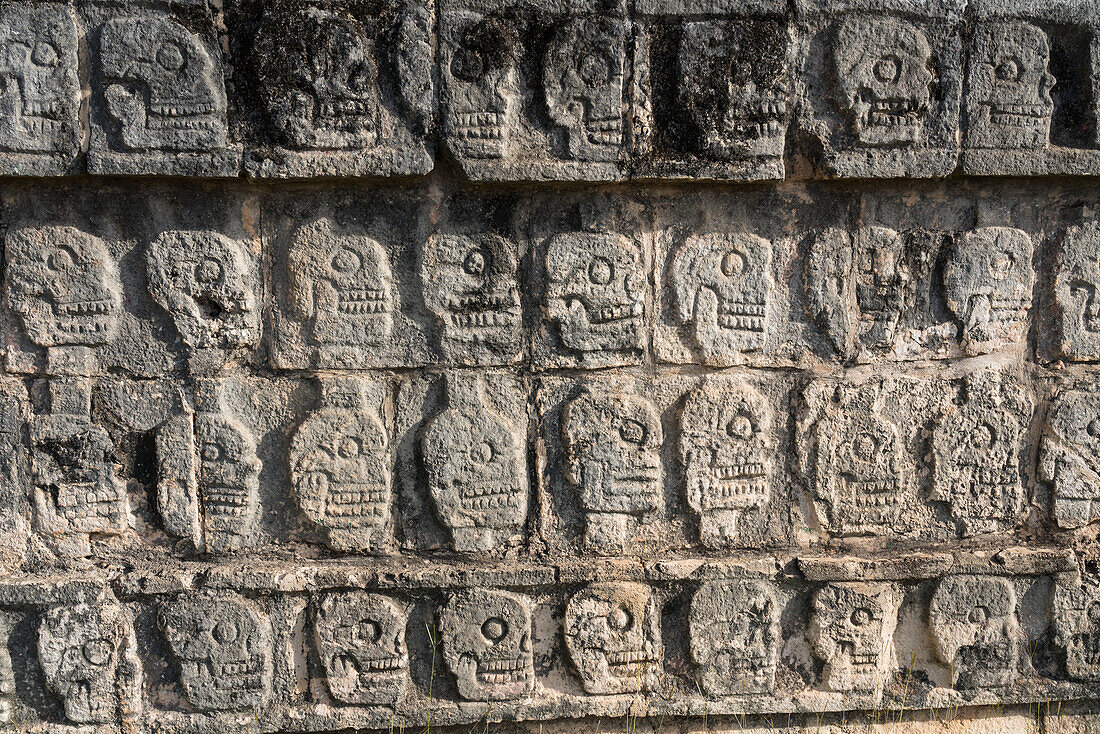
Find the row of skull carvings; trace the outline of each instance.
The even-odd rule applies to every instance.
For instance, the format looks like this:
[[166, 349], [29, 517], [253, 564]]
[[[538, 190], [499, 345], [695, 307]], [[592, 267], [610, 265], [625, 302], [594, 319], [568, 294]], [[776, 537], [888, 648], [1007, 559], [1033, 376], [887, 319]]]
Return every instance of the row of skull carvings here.
[[[863, 11], [806, 3], [792, 16], [783, 2], [724, 3], [720, 12], [704, 4], [647, 1], [629, 15], [624, 3], [578, 2], [557, 10], [518, 0], [442, 0], [436, 65], [433, 7], [429, 0], [388, 0], [367, 6], [348, 0], [225, 4], [232, 64], [223, 62], [216, 14], [203, 2], [174, 6], [165, 0], [81, 3], [79, 13], [64, 0], [37, 0], [12, 4], [0, 13], [1, 85], [0, 128], [6, 132], [0, 167], [15, 174], [73, 171], [82, 142], [79, 38], [88, 37], [92, 54], [89, 168], [94, 172], [211, 175], [332, 175], [426, 173], [432, 168], [437, 76], [443, 140], [472, 177], [618, 179], [625, 175], [781, 178], [787, 127], [796, 115], [807, 132], [821, 138], [832, 171], [841, 175], [944, 176], [956, 167], [961, 126], [964, 148], [1040, 154], [1049, 147], [1057, 100], [1096, 99], [1087, 70], [1055, 80], [1051, 72], [1052, 44], [1067, 57], [1100, 63], [1095, 3], [1083, 2], [1048, 18], [1026, 3], [976, 7], [971, 24], [964, 22], [967, 2], [948, 0], [898, 14], [888, 2], [870, 2]], [[1081, 117], [1060, 126], [1068, 131], [1090, 129], [1090, 112], [1071, 102], [1060, 112]], [[1025, 157], [1024, 162], [1002, 162], [1000, 172], [1030, 173], [1043, 168]], [[1063, 172], [1099, 172], [1095, 164], [1070, 158]], [[1094, 138], [1064, 141], [1071, 153], [1099, 147]], [[231, 67], [239, 100], [227, 98], [226, 68]], [[248, 131], [250, 156], [235, 139], [238, 126]], [[1047, 29], [1067, 23], [1078, 28], [1048, 39]]]
[[[231, 553], [261, 544], [260, 518], [266, 514], [260, 478], [266, 460], [273, 483], [284, 469], [300, 513], [332, 549], [381, 554], [394, 545], [395, 523], [412, 522], [393, 509], [398, 490], [425, 496], [453, 551], [483, 553], [522, 543], [529, 529], [529, 463], [536, 460], [526, 444], [528, 394], [516, 383], [458, 371], [399, 388], [413, 396], [444, 387], [438, 403], [403, 397], [397, 428], [389, 427], [387, 387], [359, 377], [319, 377], [320, 396], [313, 410], [295, 423], [256, 429], [238, 415], [243, 404], [226, 398], [224, 381], [200, 379], [191, 402], [167, 401], [158, 383], [118, 381], [96, 393], [118, 440], [145, 434], [155, 445], [156, 483], [141, 492], [154, 494], [164, 530], [211, 554]], [[1040, 442], [1037, 473], [1026, 468], [1034, 398], [1014, 376], [987, 370], [961, 381], [901, 379], [860, 384], [814, 381], [802, 391], [791, 454], [823, 528], [834, 536], [905, 537], [936, 522], [933, 507], [945, 508], [944, 539], [1010, 531], [1025, 518], [1028, 477], [1037, 476], [1053, 487], [1053, 518], [1061, 528], [1081, 528], [1100, 519], [1100, 394], [1093, 384], [1065, 388], [1053, 399]], [[595, 554], [622, 554], [632, 547], [639, 530], [667, 515], [667, 489], [671, 483], [696, 518], [700, 543], [713, 549], [737, 547], [742, 520], [767, 509], [785, 478], [785, 463], [777, 458], [786, 421], [775, 419], [777, 397], [743, 376], [717, 374], [661, 386], [614, 378], [540, 387], [542, 434], [552, 459], [546, 477], [584, 517], [584, 548]], [[127, 483], [115, 459], [115, 439], [90, 414], [92, 384], [88, 379], [54, 378], [44, 383], [48, 408], [2, 434], [16, 456], [27, 441], [37, 527], [67, 555], [91, 554], [90, 538], [127, 535], [133, 524]], [[257, 451], [268, 431], [289, 434], [285, 456]], [[240, 388], [255, 400], [275, 400], [255, 381]], [[3, 402], [4, 414], [23, 415], [13, 396]], [[666, 467], [664, 454], [674, 446], [675, 468]], [[665, 441], [666, 425], [675, 423], [677, 435]], [[930, 477], [927, 497], [920, 489], [923, 475]]]
[[[496, 234], [436, 234], [419, 249], [415, 275], [394, 271], [404, 262], [371, 236], [343, 231], [326, 218], [298, 228], [285, 256], [285, 276], [270, 284], [276, 303], [270, 334], [274, 367], [325, 367], [420, 366], [434, 358], [410, 355], [410, 319], [433, 321], [437, 358], [452, 364], [509, 364], [521, 361], [528, 347], [523, 324], [532, 323], [546, 365], [593, 367], [640, 363], [652, 342], [656, 319], [647, 249], [639, 239], [613, 232], [571, 231], [548, 238], [534, 273], [525, 274], [515, 244]], [[74, 364], [79, 354], [116, 343], [120, 332], [139, 330], [142, 311], [122, 304], [150, 300], [173, 321], [193, 373], [215, 371], [259, 344], [263, 295], [255, 254], [241, 242], [212, 231], [166, 231], [144, 248], [147, 294], [124, 293], [117, 263], [104, 240], [69, 225], [15, 228], [6, 235], [5, 302], [32, 349], [46, 350], [49, 363]], [[979, 354], [1025, 338], [1033, 296], [1035, 247], [1031, 235], [1013, 227], [988, 226], [945, 237], [951, 243], [939, 252], [924, 238], [878, 225], [855, 230], [823, 229], [809, 244], [804, 266], [804, 311], [844, 358], [920, 339], [905, 320], [936, 311], [924, 290], [940, 293], [951, 321], [925, 327], [938, 344], [957, 332], [962, 353]], [[668, 285], [659, 297], [669, 303], [673, 328], [690, 347], [689, 361], [722, 366], [778, 349], [780, 321], [798, 317], [778, 312], [771, 241], [746, 232], [691, 235], [672, 251], [656, 280]], [[1100, 358], [1100, 271], [1100, 223], [1092, 220], [1062, 231], [1055, 289], [1062, 357], [1081, 360]], [[523, 303], [521, 281], [541, 284], [535, 303]], [[402, 292], [410, 280], [420, 283], [417, 293]], [[11, 357], [8, 369], [25, 372]]]
[[[271, 700], [277, 639], [263, 604], [233, 592], [196, 592], [158, 602], [156, 618], [191, 711], [261, 711]], [[49, 607], [40, 617], [37, 646], [38, 659], [47, 687], [63, 699], [66, 718], [77, 725], [141, 718], [142, 665], [138, 647], [130, 608], [113, 601]], [[410, 693], [410, 660], [406, 629], [413, 602], [401, 596], [363, 591], [334, 591], [315, 595], [292, 619], [311, 638], [330, 699], [336, 706], [400, 706]], [[778, 669], [787, 653], [780, 618], [793, 599], [791, 590], [764, 580], [708, 580], [688, 590], [687, 639], [695, 689], [710, 697], [776, 695]], [[560, 615], [566, 658], [585, 694], [595, 696], [670, 691], [662, 665], [663, 592], [643, 582], [594, 582], [572, 594]], [[541, 691], [536, 674], [534, 600], [524, 593], [484, 588], [451, 592], [435, 616], [442, 661], [461, 700], [480, 702], [536, 700]], [[1007, 688], [1033, 673], [1017, 613], [1017, 591], [1010, 577], [960, 575], [940, 580], [925, 603], [932, 664], [948, 670], [931, 678], [958, 689]], [[904, 595], [899, 584], [880, 582], [834, 582], [821, 585], [810, 594], [804, 632], [813, 655], [825, 666], [817, 685], [826, 690], [880, 695], [899, 667], [894, 642]], [[1085, 682], [1100, 680], [1096, 651], [1100, 641], [1100, 589], [1095, 582], [1054, 587], [1050, 638], [1061, 653], [1063, 676]], [[11, 659], [0, 655], [0, 675], [11, 678]], [[3, 694], [19, 694], [8, 684]]]

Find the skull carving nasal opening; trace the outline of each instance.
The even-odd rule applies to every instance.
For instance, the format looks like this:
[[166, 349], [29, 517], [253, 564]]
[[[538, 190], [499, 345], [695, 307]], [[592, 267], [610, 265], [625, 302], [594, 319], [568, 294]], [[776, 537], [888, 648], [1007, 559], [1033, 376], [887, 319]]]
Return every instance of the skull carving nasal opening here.
[[856, 17], [845, 18], [837, 30], [832, 58], [838, 93], [837, 104], [848, 119], [853, 133], [861, 145], [889, 147], [912, 145], [922, 139], [931, 97], [932, 51], [924, 32], [909, 22], [894, 18]]
[[455, 677], [460, 696], [468, 700], [505, 700], [523, 697], [533, 689], [535, 680], [531, 642], [531, 619], [527, 599], [511, 593], [491, 590], [470, 590], [456, 594], [441, 611], [440, 624], [444, 646], [444, 660]]

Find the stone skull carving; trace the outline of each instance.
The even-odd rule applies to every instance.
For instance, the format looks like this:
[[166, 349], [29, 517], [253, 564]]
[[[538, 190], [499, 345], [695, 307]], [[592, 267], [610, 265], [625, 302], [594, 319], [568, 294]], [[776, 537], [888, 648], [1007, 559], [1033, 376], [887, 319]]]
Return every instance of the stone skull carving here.
[[420, 455], [424, 465], [428, 486], [437, 514], [452, 536], [455, 549], [461, 551], [486, 551], [499, 549], [501, 544], [522, 531], [527, 515], [526, 461], [522, 436], [511, 422], [490, 407], [482, 378], [472, 375], [452, 373], [445, 378], [446, 408], [427, 423], [421, 436]]
[[148, 289], [154, 300], [170, 314], [185, 344], [194, 349], [247, 347], [257, 343], [259, 336], [259, 306], [256, 299], [258, 284], [252, 260], [239, 243], [215, 232], [168, 231], [152, 242], [147, 253]]
[[1100, 681], [1100, 590], [1095, 579], [1085, 579], [1079, 586], [1055, 586], [1052, 615], [1054, 631], [1054, 642], [1065, 651], [1066, 671], [1071, 679], [1084, 681]]
[[1093, 359], [1100, 356], [1100, 221], [1090, 220], [1081, 225], [1070, 226], [1062, 236], [1060, 266], [1055, 275], [1055, 296], [1060, 324], [1059, 336], [1062, 354], [1072, 359]]
[[774, 690], [776, 669], [781, 638], [779, 624], [779, 607], [774, 591], [768, 583], [756, 581], [715, 581], [703, 584], [692, 597], [689, 613], [689, 643], [691, 658], [696, 667], [702, 689], [709, 696], [768, 694]]
[[39, 629], [37, 644], [38, 659], [47, 687], [62, 698], [66, 718], [74, 724], [109, 724], [117, 721], [127, 703], [119, 698], [126, 683], [138, 682], [140, 674], [130, 617], [125, 608], [113, 603], [81, 604], [53, 607], [44, 612]]
[[625, 236], [611, 233], [576, 232], [556, 235], [549, 243], [546, 256], [547, 276], [547, 316], [558, 325], [561, 342], [565, 348], [582, 354], [592, 352], [638, 351], [644, 348], [645, 280], [643, 254], [640, 247]]
[[107, 113], [113, 124], [118, 126], [121, 146], [128, 150], [206, 151], [227, 146], [226, 97], [220, 63], [201, 38], [178, 22], [164, 15], [148, 13], [111, 19], [103, 26], [100, 37], [100, 56]]
[[222, 595], [194, 594], [183, 596], [165, 604], [159, 611], [158, 624], [178, 665], [183, 691], [193, 707], [200, 711], [240, 711], [261, 709], [268, 700], [273, 674], [271, 625], [265, 615], [242, 597], [228, 592]]
[[259, 476], [262, 464], [257, 455], [256, 443], [250, 431], [239, 419], [220, 404], [217, 383], [208, 382], [197, 386], [194, 436], [198, 454], [198, 486], [206, 551], [214, 553], [239, 551], [251, 545], [259, 512]]
[[454, 13], [449, 22], [456, 36], [441, 48], [443, 85], [444, 123], [448, 142], [459, 155], [480, 159], [499, 159], [505, 157], [520, 98], [519, 81], [516, 65], [517, 43], [516, 31], [506, 19], [489, 16], [483, 17], [468, 13]]
[[879, 412], [874, 388], [844, 385], [837, 388], [823, 416], [812, 429], [813, 458], [811, 478], [814, 495], [824, 511], [825, 523], [832, 533], [842, 535], [874, 535], [889, 531], [899, 514], [903, 498], [910, 486], [914, 469], [898, 427]]
[[748, 383], [732, 378], [713, 377], [687, 395], [680, 416], [679, 456], [686, 480], [686, 497], [688, 504], [699, 517], [701, 541], [708, 547], [728, 547], [733, 540], [738, 519], [747, 510], [763, 507], [770, 499], [770, 474], [773, 458], [772, 414], [767, 400]]
[[517, 281], [517, 262], [512, 246], [502, 237], [490, 234], [472, 235], [448, 234], [434, 236], [428, 240], [421, 255], [420, 270], [424, 301], [439, 323], [441, 348], [449, 358], [465, 363], [474, 363], [497, 356], [513, 357], [521, 348], [521, 310]]
[[[966, 384], [966, 399], [963, 404], [952, 406], [932, 432], [933, 478], [932, 498], [948, 502], [953, 516], [967, 535], [1001, 530], [1018, 519], [1023, 507], [1024, 495], [1019, 466], [1019, 445], [1023, 434], [1020, 420], [1015, 411], [1016, 406], [1006, 401], [1000, 378], [989, 375], [971, 377]], [[1004, 387], [1011, 389], [1013, 382], [1005, 381]]]
[[284, 2], [274, 6], [282, 12], [268, 11], [256, 41], [256, 55], [263, 65], [261, 79], [268, 114], [281, 144], [297, 149], [363, 149], [376, 145], [381, 131], [382, 102], [380, 98], [379, 71], [374, 40], [361, 21], [318, 4], [295, 8]]
[[896, 625], [899, 600], [896, 589], [887, 584], [832, 583], [814, 593], [808, 634], [814, 655], [825, 662], [824, 681], [832, 691], [876, 691], [883, 686], [893, 657], [892, 640]]
[[659, 414], [651, 402], [642, 396], [615, 389], [591, 388], [564, 406], [562, 413], [562, 436], [565, 453], [565, 477], [577, 490], [586, 519], [585, 544], [590, 549], [607, 552], [622, 552], [632, 535], [629, 518], [646, 517], [660, 510], [662, 505], [662, 468], [659, 454], [663, 436]]
[[566, 605], [564, 624], [566, 651], [585, 691], [597, 695], [630, 693], [655, 690], [659, 683], [659, 668], [662, 656], [660, 614], [653, 590], [645, 584], [626, 582], [599, 582], [590, 585], [573, 596]]
[[60, 5], [20, 3], [5, 8], [0, 15], [0, 149], [23, 153], [69, 152], [79, 147], [78, 107], [80, 96], [77, 54], [77, 28], [71, 11]]
[[292, 480], [300, 507], [310, 520], [326, 529], [329, 543], [332, 547], [349, 550], [373, 550], [380, 545], [382, 532], [389, 520], [392, 489], [388, 436], [377, 413], [367, 406], [363, 389], [356, 378], [321, 377], [322, 403], [299, 427], [291, 441], [289, 459]]
[[27, 336], [33, 343], [46, 347], [69, 345], [95, 346], [111, 342], [117, 334], [119, 315], [122, 309], [121, 288], [117, 264], [102, 240], [69, 226], [50, 226], [38, 228], [19, 228], [7, 234], [5, 251], [8, 304], [20, 319]]
[[788, 118], [789, 67], [787, 57], [790, 41], [786, 28], [779, 21], [745, 18], [731, 21], [693, 21], [684, 23], [678, 57], [680, 75], [678, 100], [694, 125], [699, 153], [716, 160], [732, 160], [783, 155]]
[[509, 700], [525, 697], [533, 690], [535, 679], [531, 639], [531, 616], [528, 600], [512, 593], [486, 589], [472, 589], [454, 594], [440, 612], [440, 623], [444, 661], [455, 679], [460, 697], [473, 701]]
[[836, 81], [837, 105], [848, 121], [851, 133], [861, 145], [880, 147], [913, 146], [921, 141], [929, 108], [933, 76], [931, 70], [932, 52], [924, 31], [899, 17], [849, 16], [841, 22], [836, 32], [832, 60]]
[[936, 655], [951, 668], [953, 686], [962, 689], [1011, 685], [1016, 680], [1018, 655], [1022, 637], [1016, 614], [1016, 594], [1010, 582], [1004, 578], [972, 576], [951, 576], [941, 581], [931, 599], [929, 611], [929, 623]]
[[341, 703], [367, 705], [394, 705], [403, 695], [408, 682], [409, 657], [405, 637], [408, 609], [395, 599], [378, 594], [356, 591], [326, 593], [315, 607], [314, 622], [314, 639], [331, 695]]
[[622, 18], [595, 16], [569, 18], [558, 23], [547, 50], [543, 65], [543, 89], [550, 119], [566, 131], [568, 156], [581, 161], [617, 161], [621, 155], [623, 142], [626, 23]]
[[1040, 477], [1053, 485], [1053, 501], [1052, 514], [1059, 527], [1066, 528], [1082, 527], [1100, 518], [1100, 393], [1080, 390], [1069, 390], [1059, 393], [1049, 411], [1040, 447], [1039, 466]]
[[974, 148], [1017, 149], [1040, 148], [1048, 144], [1054, 104], [1051, 95], [1055, 80], [1048, 70], [1050, 50], [1046, 34], [1036, 26], [1020, 21], [979, 23], [972, 38], [969, 60], [966, 101], [967, 111], [966, 144]]
[[393, 275], [385, 252], [378, 242], [366, 236], [338, 234], [331, 220], [321, 219], [299, 229], [289, 252], [289, 277], [291, 306], [299, 318], [310, 322], [309, 340], [314, 344], [370, 348], [384, 344], [391, 334], [395, 304]]
[[1012, 338], [1020, 338], [1031, 302], [1034, 277], [1032, 262], [1033, 244], [1030, 236], [1021, 230], [1007, 227], [985, 227], [964, 233], [958, 237], [943, 267], [943, 281], [947, 305], [961, 326], [964, 346], [970, 354], [988, 351], [997, 343]]
[[670, 277], [679, 322], [692, 325], [694, 341], [707, 361], [726, 361], [744, 352], [761, 350], [765, 345], [768, 302], [773, 284], [770, 270], [771, 243], [763, 238], [745, 233], [721, 234], [716, 233], [689, 238], [673, 258]]

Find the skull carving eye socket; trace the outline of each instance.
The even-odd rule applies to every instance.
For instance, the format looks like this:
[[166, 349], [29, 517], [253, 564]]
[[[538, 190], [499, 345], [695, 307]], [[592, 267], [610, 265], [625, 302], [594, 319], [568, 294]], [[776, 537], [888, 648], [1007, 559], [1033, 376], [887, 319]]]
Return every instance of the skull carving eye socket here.
[[612, 280], [614, 271], [612, 263], [607, 258], [601, 257], [596, 257], [590, 262], [588, 270], [589, 280], [593, 283], [599, 285], [604, 285], [608, 283]]
[[897, 56], [889, 55], [881, 58], [874, 64], [873, 71], [875, 78], [882, 83], [893, 84], [899, 80], [902, 68], [902, 62]]
[[980, 449], [987, 449], [992, 447], [996, 441], [997, 433], [993, 426], [987, 424], [983, 424], [976, 427], [972, 434], [972, 438], [971, 442], [974, 447]]
[[1086, 430], [1091, 437], [1095, 439], [1100, 439], [1100, 418], [1097, 418], [1088, 423]]
[[482, 250], [472, 250], [466, 257], [463, 262], [463, 270], [468, 274], [475, 277], [479, 277], [485, 272], [488, 258]]
[[721, 265], [722, 271], [727, 277], [731, 277], [739, 275], [745, 271], [747, 264], [747, 258], [743, 253], [737, 250], [732, 250], [723, 257]]
[[627, 419], [622, 421], [619, 427], [619, 432], [621, 439], [625, 442], [633, 444], [640, 445], [645, 442], [646, 434], [646, 429], [644, 425], [637, 421]]
[[870, 623], [874, 616], [871, 610], [866, 608], [861, 607], [853, 610], [850, 616], [850, 622], [855, 627], [862, 627]]
[[345, 274], [355, 272], [360, 269], [362, 265], [362, 261], [359, 255], [351, 250], [346, 248], [341, 248], [333, 257], [331, 264], [333, 270], [338, 273]]
[[745, 440], [752, 437], [754, 430], [752, 419], [746, 414], [740, 413], [727, 423], [726, 430], [727, 434], [736, 439]]
[[494, 643], [500, 642], [508, 634], [508, 625], [506, 621], [499, 617], [491, 617], [482, 624], [481, 631], [486, 639]]
[[370, 643], [376, 643], [381, 639], [382, 633], [382, 626], [378, 621], [370, 619], [362, 619], [358, 625], [358, 634], [360, 640]]
[[601, 50], [587, 53], [581, 56], [577, 65], [579, 76], [586, 85], [593, 87], [604, 85], [608, 83], [612, 76], [612, 59]]
[[64, 271], [68, 270], [74, 266], [77, 259], [76, 253], [68, 247], [58, 247], [47, 257], [46, 262], [48, 268], [55, 271]]
[[608, 616], [608, 623], [611, 629], [616, 631], [623, 632], [630, 630], [633, 626], [634, 618], [630, 610], [622, 605], [611, 612]]
[[235, 621], [224, 620], [217, 623], [212, 630], [212, 636], [215, 641], [222, 645], [230, 644], [236, 641], [241, 633]]
[[1015, 267], [1015, 261], [1012, 255], [1006, 252], [1000, 252], [995, 254], [991, 262], [990, 275], [995, 280], [1005, 280], [1010, 278]]
[[340, 456], [344, 458], [352, 458], [360, 455], [362, 448], [361, 443], [356, 439], [352, 437], [344, 437], [339, 443], [337, 450]]
[[491, 444], [487, 442], [480, 442], [471, 447], [469, 451], [469, 457], [472, 462], [482, 465], [487, 464], [491, 462], [496, 452]]
[[451, 73], [457, 79], [470, 83], [475, 82], [483, 76], [486, 70], [485, 58], [475, 49], [464, 47], [455, 51], [451, 64]]
[[86, 662], [93, 666], [100, 667], [107, 665], [111, 657], [111, 644], [109, 640], [102, 638], [97, 638], [86, 642], [81, 649], [82, 656]]
[[223, 447], [214, 443], [207, 443], [203, 445], [201, 452], [201, 457], [204, 462], [213, 462], [221, 460], [225, 454]]
[[210, 258], [205, 258], [196, 266], [195, 275], [197, 281], [201, 283], [214, 283], [220, 280], [224, 273], [224, 268], [217, 260]]
[[878, 451], [879, 443], [875, 436], [867, 432], [861, 432], [855, 438], [852, 443], [852, 450], [853, 458], [865, 463], [870, 463], [874, 458]]
[[31, 61], [36, 65], [42, 67], [51, 67], [57, 65], [59, 58], [59, 51], [51, 44], [44, 41], [39, 41], [35, 45], [31, 55]]
[[179, 44], [169, 41], [162, 44], [158, 49], [156, 55], [156, 60], [158, 64], [168, 71], [175, 72], [182, 68], [184, 64], [185, 57], [183, 48]]
[[1023, 66], [1019, 59], [1013, 57], [1001, 60], [996, 66], [995, 73], [998, 80], [1010, 82], [1018, 81], [1023, 71]]
[[976, 625], [985, 624], [989, 619], [990, 615], [989, 611], [986, 607], [979, 605], [972, 609], [969, 613], [967, 617], [968, 622]]

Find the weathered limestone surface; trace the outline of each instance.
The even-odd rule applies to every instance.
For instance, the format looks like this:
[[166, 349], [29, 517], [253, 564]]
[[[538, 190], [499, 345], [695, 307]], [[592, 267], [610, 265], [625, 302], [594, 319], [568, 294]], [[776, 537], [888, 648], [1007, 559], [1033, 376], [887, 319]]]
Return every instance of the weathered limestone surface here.
[[1096, 1], [710, 0], [0, 0], [0, 730], [77, 734], [386, 731], [977, 734], [1100, 732], [1100, 8]]

